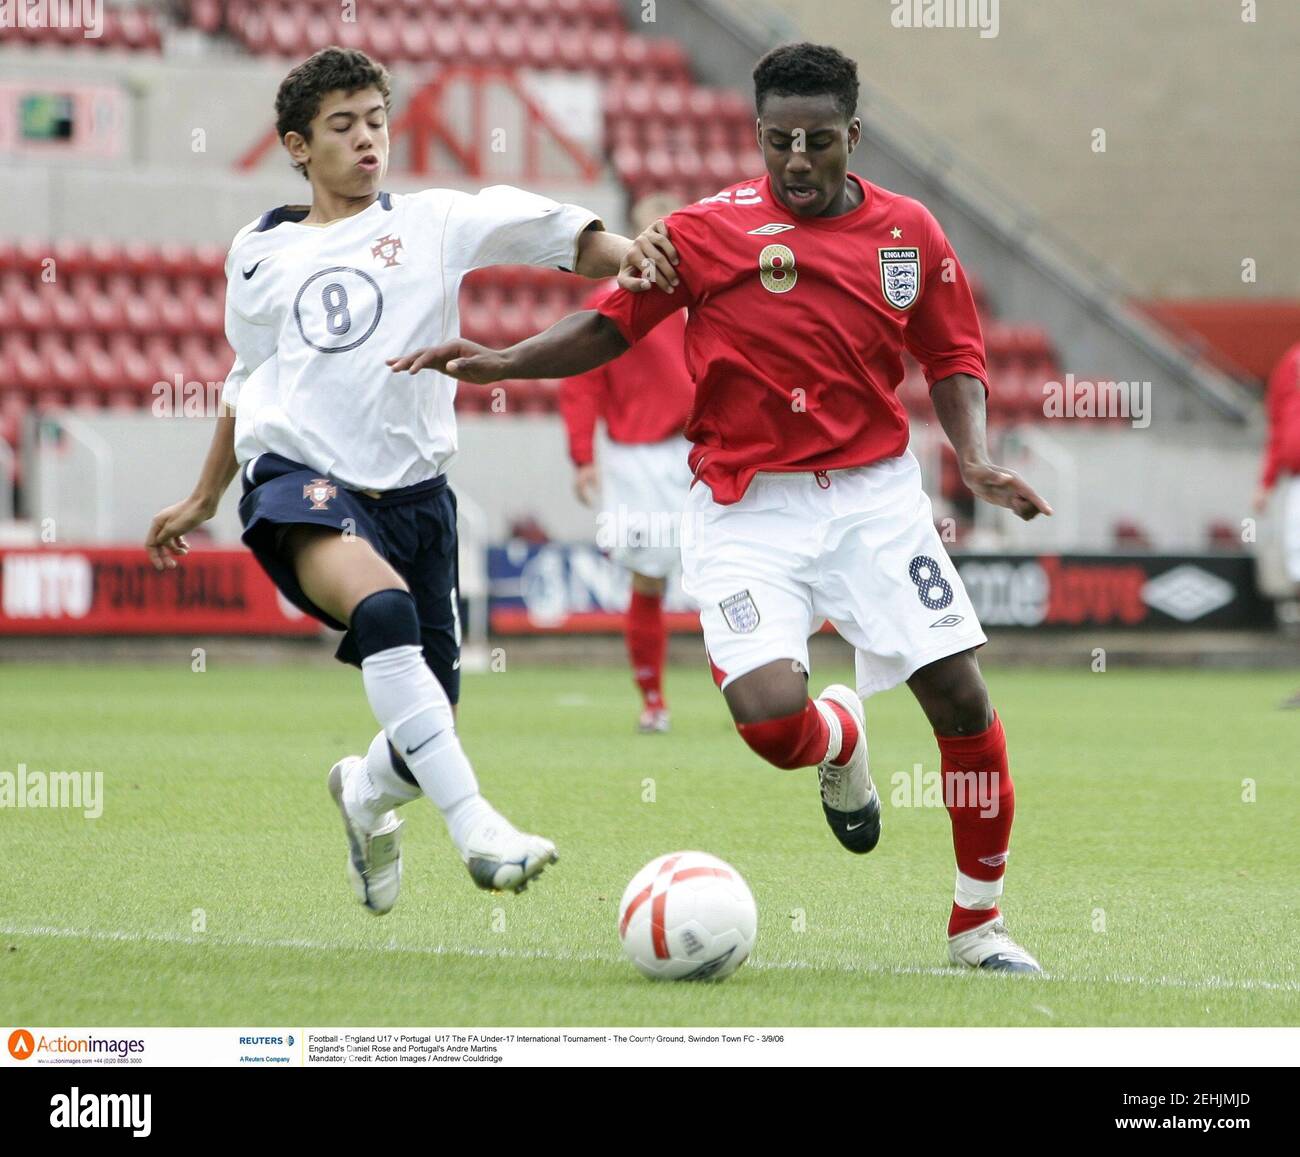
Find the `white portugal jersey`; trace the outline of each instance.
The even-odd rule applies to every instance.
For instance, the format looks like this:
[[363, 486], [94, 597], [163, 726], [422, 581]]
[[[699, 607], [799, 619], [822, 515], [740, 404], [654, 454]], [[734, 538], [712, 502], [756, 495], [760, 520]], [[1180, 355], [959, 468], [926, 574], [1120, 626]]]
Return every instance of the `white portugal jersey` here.
[[501, 263], [574, 269], [580, 233], [598, 219], [591, 212], [508, 186], [492, 186], [475, 195], [447, 189], [431, 189], [408, 195], [382, 193], [365, 211], [322, 227], [301, 224], [306, 207], [285, 207], [270, 211], [238, 232], [227, 257], [226, 334], [236, 356], [221, 396], [236, 413], [235, 454], [241, 464], [270, 450], [357, 489], [388, 490], [420, 483], [444, 472], [456, 449], [455, 380], [435, 371], [393, 374], [384, 360], [459, 336], [458, 293], [463, 276], [472, 269]]

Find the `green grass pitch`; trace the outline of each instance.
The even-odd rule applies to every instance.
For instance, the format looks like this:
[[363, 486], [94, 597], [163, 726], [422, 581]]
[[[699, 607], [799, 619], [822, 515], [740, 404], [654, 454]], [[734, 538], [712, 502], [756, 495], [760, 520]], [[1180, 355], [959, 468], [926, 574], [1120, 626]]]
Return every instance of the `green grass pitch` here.
[[[482, 894], [472, 886], [433, 809], [421, 801], [407, 809], [404, 893], [392, 914], [377, 920], [355, 904], [344, 875], [345, 841], [323, 777], [340, 753], [363, 750], [374, 729], [356, 674], [342, 668], [250, 667], [190, 673], [188, 651], [177, 666], [0, 666], [3, 737], [0, 770], [102, 771], [105, 810], [95, 821], [66, 810], [0, 810], [0, 988], [8, 1024], [309, 1026], [1292, 1025], [1299, 1023], [1300, 713], [1275, 710], [1296, 676], [1282, 673], [986, 671], [1008, 732], [1018, 807], [1005, 907], [1011, 931], [1045, 963], [1046, 979], [971, 974], [946, 965], [944, 926], [954, 880], [949, 823], [943, 809], [891, 806], [895, 774], [937, 769], [937, 752], [922, 715], [904, 688], [867, 702], [873, 772], [886, 800], [882, 844], [866, 858], [842, 852], [822, 820], [814, 772], [776, 772], [743, 747], [702, 667], [671, 670], [672, 734], [636, 737], [631, 682], [622, 670], [511, 669], [465, 677], [460, 731], [488, 796], [517, 823], [556, 839], [562, 859], [522, 896]], [[723, 984], [675, 985], [643, 981], [622, 957], [614, 925], [625, 882], [654, 855], [699, 848], [728, 859], [747, 876], [759, 904], [759, 941], [749, 964]], [[819, 669], [817, 686], [849, 673]]]

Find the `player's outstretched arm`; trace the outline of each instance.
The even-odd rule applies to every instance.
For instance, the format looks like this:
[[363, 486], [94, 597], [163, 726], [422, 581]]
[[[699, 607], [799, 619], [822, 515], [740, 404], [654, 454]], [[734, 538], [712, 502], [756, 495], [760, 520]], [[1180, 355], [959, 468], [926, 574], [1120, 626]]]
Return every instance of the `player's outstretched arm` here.
[[978, 497], [989, 503], [1010, 509], [1025, 521], [1041, 514], [1052, 515], [1052, 508], [1016, 472], [992, 463], [988, 452], [985, 421], [986, 413], [984, 384], [972, 375], [955, 374], [934, 383], [931, 395], [937, 416], [956, 453], [963, 482]]
[[615, 358], [628, 349], [628, 343], [613, 322], [594, 309], [566, 316], [545, 331], [504, 350], [494, 350], [462, 338], [386, 360], [392, 371], [416, 373], [423, 369], [435, 369], [459, 380], [480, 384], [487, 384], [508, 379], [563, 378], [586, 372]]
[[178, 566], [177, 558], [188, 553], [189, 547], [183, 535], [214, 516], [223, 495], [239, 468], [234, 451], [235, 416], [223, 409], [223, 414], [218, 417], [213, 439], [195, 488], [190, 496], [161, 510], [153, 519], [146, 540], [146, 548], [152, 564], [157, 570], [174, 569]]

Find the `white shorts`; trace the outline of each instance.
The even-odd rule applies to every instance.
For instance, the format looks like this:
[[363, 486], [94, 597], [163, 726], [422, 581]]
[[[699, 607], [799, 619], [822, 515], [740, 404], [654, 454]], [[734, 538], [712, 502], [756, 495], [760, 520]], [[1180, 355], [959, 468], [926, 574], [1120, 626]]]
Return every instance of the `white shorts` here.
[[639, 444], [606, 443], [602, 449], [600, 464], [602, 510], [597, 522], [597, 545], [617, 562], [638, 574], [662, 578], [671, 575], [680, 564], [680, 529], [682, 512], [692, 476], [687, 461], [690, 444], [684, 437], [676, 436], [660, 442]]
[[780, 659], [794, 659], [809, 667], [807, 640], [827, 619], [856, 650], [857, 692], [864, 697], [897, 685], [927, 664], [987, 642], [967, 594], [933, 524], [932, 505], [922, 489], [919, 464], [910, 453], [865, 467], [823, 473], [759, 473], [739, 502], [729, 506], [714, 504], [709, 488], [700, 482], [689, 491], [685, 516], [691, 533], [683, 535], [683, 588], [700, 605], [705, 644], [720, 687], [757, 668]]
[[1289, 478], [1284, 483], [1282, 510], [1282, 539], [1287, 575], [1292, 583], [1300, 585], [1300, 474]]

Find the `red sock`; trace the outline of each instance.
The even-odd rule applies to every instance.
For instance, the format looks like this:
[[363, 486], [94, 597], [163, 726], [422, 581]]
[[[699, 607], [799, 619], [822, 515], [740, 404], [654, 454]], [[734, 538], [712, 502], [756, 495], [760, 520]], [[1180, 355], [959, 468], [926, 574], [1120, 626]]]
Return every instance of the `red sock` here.
[[[737, 723], [737, 729], [745, 741], [756, 753], [777, 767], [791, 769], [820, 764], [827, 756], [831, 730], [812, 700], [808, 698], [802, 710], [782, 718], [751, 723]], [[828, 704], [840, 719], [844, 734], [841, 751], [852, 751], [857, 739], [856, 722], [837, 704]]]
[[997, 918], [1014, 811], [1014, 788], [1009, 770], [1005, 734], [997, 714], [988, 730], [973, 736], [936, 736], [940, 751], [944, 798], [951, 820], [958, 875], [956, 893], [948, 927], [949, 937], [976, 927]]
[[856, 747], [859, 733], [856, 721], [850, 713], [836, 702], [825, 700], [825, 704], [830, 708], [840, 722], [842, 737], [839, 752], [831, 758], [831, 762], [840, 763], [846, 760]]
[[662, 708], [665, 704], [662, 692], [662, 677], [666, 648], [666, 633], [663, 618], [661, 596], [639, 593], [634, 588], [625, 621], [625, 639], [635, 681], [640, 688], [646, 708]]

